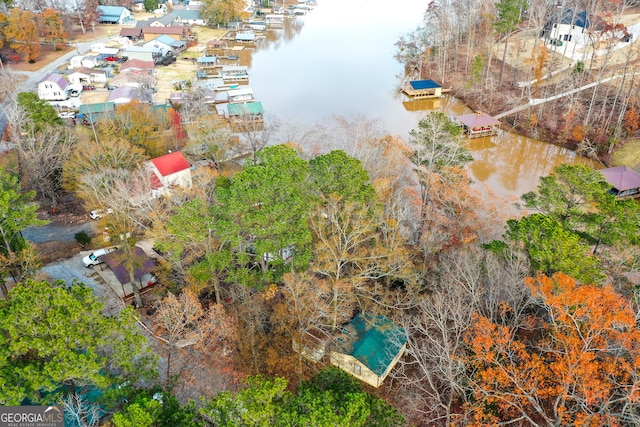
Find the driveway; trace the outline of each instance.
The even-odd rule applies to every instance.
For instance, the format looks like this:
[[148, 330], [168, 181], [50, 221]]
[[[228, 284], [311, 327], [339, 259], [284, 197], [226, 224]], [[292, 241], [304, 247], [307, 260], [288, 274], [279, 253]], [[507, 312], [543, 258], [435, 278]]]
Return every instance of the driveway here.
[[99, 266], [92, 269], [84, 267], [81, 259], [93, 251], [84, 251], [68, 259], [58, 261], [47, 265], [41, 268], [40, 273], [45, 275], [52, 280], [60, 279], [65, 281], [65, 283], [70, 284], [75, 280], [92, 289], [98, 300], [105, 304], [105, 315], [115, 315], [125, 306], [122, 301], [110, 286], [109, 287], [98, 273]]
[[82, 223], [69, 224], [58, 222], [51, 222], [46, 225], [38, 227], [27, 227], [22, 233], [24, 238], [35, 243], [43, 243], [55, 241], [74, 241], [76, 233], [84, 231], [91, 236], [95, 235], [96, 231], [96, 221], [87, 221]]

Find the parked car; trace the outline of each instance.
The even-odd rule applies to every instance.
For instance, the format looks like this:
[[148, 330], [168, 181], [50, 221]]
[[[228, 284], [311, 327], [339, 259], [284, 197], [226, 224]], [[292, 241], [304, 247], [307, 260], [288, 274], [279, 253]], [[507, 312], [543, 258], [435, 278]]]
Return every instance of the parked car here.
[[108, 56], [104, 58], [105, 61], [112, 62], [116, 62], [120, 59], [116, 56]]
[[96, 89], [95, 86], [91, 85], [84, 85], [83, 88], [84, 91], [92, 91]]
[[97, 220], [102, 218], [108, 215], [113, 213], [113, 209], [105, 209], [107, 210], [101, 209], [91, 210], [90, 215], [91, 219]]
[[99, 249], [95, 251], [83, 258], [83, 263], [87, 268], [91, 268], [95, 265], [98, 265], [103, 262], [100, 258], [102, 256], [112, 252], [118, 249], [117, 245], [112, 247]]
[[58, 113], [58, 117], [65, 119], [72, 119], [76, 118], [76, 113], [73, 111], [62, 111]]

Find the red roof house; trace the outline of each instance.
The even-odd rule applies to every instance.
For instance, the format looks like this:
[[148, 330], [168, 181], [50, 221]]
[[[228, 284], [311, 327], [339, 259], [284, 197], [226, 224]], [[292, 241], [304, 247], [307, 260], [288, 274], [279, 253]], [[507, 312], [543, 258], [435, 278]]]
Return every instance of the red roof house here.
[[171, 153], [152, 159], [150, 163], [154, 174], [151, 178], [152, 189], [159, 194], [163, 193], [173, 187], [178, 186], [185, 188], [190, 188], [192, 183], [191, 178], [191, 165], [184, 157], [180, 151]]

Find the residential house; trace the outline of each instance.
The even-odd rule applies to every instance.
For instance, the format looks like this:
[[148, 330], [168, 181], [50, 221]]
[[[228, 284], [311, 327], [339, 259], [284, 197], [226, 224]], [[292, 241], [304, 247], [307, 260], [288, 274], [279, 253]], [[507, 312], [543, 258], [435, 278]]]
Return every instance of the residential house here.
[[150, 160], [151, 176], [151, 183], [153, 191], [156, 196], [167, 193], [172, 188], [176, 186], [186, 188], [190, 188], [192, 184], [191, 169], [191, 165], [184, 157], [181, 152], [177, 151]]
[[[135, 246], [132, 254], [133, 262], [128, 262], [131, 260], [129, 255], [125, 249], [120, 249], [101, 256], [100, 258], [108, 268], [108, 270], [102, 269], [98, 273], [104, 277], [105, 281], [122, 300], [131, 300], [134, 296], [134, 285], [140, 293], [145, 293], [151, 289], [157, 280], [153, 273], [156, 268], [154, 260], [149, 257], [142, 248]], [[107, 277], [105, 273], [111, 272], [113, 277]], [[129, 268], [134, 269], [131, 275]], [[133, 275], [133, 283], [131, 278]]]
[[253, 102], [230, 104], [226, 106], [229, 119], [232, 121], [237, 122], [247, 121], [258, 122], [262, 121], [264, 109], [260, 101]]
[[50, 74], [38, 84], [38, 97], [40, 100], [57, 101], [65, 100], [69, 98], [68, 87], [69, 89], [69, 83], [63, 75], [56, 73]]
[[122, 104], [129, 103], [133, 100], [138, 100], [143, 102], [142, 98], [142, 91], [138, 88], [130, 86], [123, 86], [117, 88], [113, 90], [109, 93], [108, 102], [111, 102], [115, 104]]
[[177, 26], [163, 27], [152, 27], [148, 26], [143, 28], [143, 35], [145, 42], [153, 39], [160, 35], [165, 34], [177, 40], [186, 40], [190, 37], [190, 32], [188, 27], [181, 25]]
[[148, 89], [153, 92], [156, 88], [157, 79], [155, 75], [144, 72], [125, 72], [117, 75], [112, 79], [111, 79], [109, 83], [112, 88], [116, 88], [126, 86], [130, 86], [136, 88]]
[[626, 166], [619, 166], [603, 169], [599, 171], [604, 177], [607, 183], [612, 187], [611, 191], [618, 199], [636, 198], [640, 197], [640, 173]]
[[389, 319], [381, 315], [375, 316], [360, 313], [345, 327], [343, 332], [336, 340], [337, 348], [330, 352], [330, 360], [332, 364], [374, 387], [379, 387], [399, 360], [405, 351], [408, 338], [405, 330], [395, 324]]
[[122, 28], [120, 32], [120, 36], [128, 39], [134, 42], [134, 43], [138, 41], [143, 39], [142, 28], [137, 26], [136, 27], [128, 28]]
[[154, 61], [146, 61], [138, 59], [129, 59], [122, 64], [121, 63], [120, 71], [121, 73], [126, 72], [136, 72], [143, 73], [152, 74], [155, 68]]
[[173, 25], [173, 23], [177, 21], [178, 16], [174, 13], [170, 13], [159, 17], [152, 18], [147, 20], [145, 26], [156, 27], [169, 27]]
[[559, 46], [563, 42], [573, 42], [582, 45], [587, 45], [593, 42], [592, 37], [603, 28], [601, 19], [590, 15], [586, 10], [578, 11], [571, 9], [566, 9], [560, 13], [553, 15], [547, 22], [542, 32], [542, 37], [550, 40]]
[[74, 69], [82, 67], [89, 68], [94, 68], [99, 65], [99, 61], [97, 55], [89, 55], [85, 56], [80, 55], [70, 58], [70, 68]]
[[175, 56], [184, 51], [186, 48], [187, 43], [181, 40], [177, 40], [165, 34], [163, 34], [143, 44], [143, 47], [148, 47], [152, 48], [157, 49], [161, 52], [161, 56], [166, 56], [167, 54], [171, 54]]
[[83, 124], [90, 125], [97, 123], [102, 117], [111, 118], [115, 115], [115, 104], [112, 102], [103, 102], [105, 103], [83, 104], [79, 106], [79, 113], [77, 117], [78, 118], [83, 120]]
[[143, 45], [145, 46], [131, 46], [126, 48], [123, 53], [123, 56], [125, 56], [130, 60], [140, 60], [155, 63], [156, 60], [162, 57], [162, 52], [160, 48], [151, 46]]
[[180, 23], [185, 25], [202, 26], [206, 25], [207, 23], [202, 17], [198, 9], [185, 9], [177, 7], [174, 7], [173, 14], [177, 16], [176, 21]]
[[85, 67], [76, 68], [72, 73], [68, 74], [68, 81], [73, 84], [75, 83], [80, 84], [103, 84], [107, 82], [107, 74], [104, 70], [98, 69], [93, 69]]
[[100, 5], [96, 8], [96, 12], [100, 15], [98, 16], [97, 21], [102, 24], [117, 24], [121, 25], [134, 20], [130, 10], [124, 7], [118, 6], [104, 6]]

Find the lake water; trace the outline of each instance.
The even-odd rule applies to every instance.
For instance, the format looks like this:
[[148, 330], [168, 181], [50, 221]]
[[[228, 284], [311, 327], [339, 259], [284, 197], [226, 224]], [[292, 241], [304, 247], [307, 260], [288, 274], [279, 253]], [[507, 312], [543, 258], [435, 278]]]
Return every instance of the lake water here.
[[[461, 102], [449, 97], [440, 100], [415, 103], [403, 103], [404, 99], [399, 92], [403, 75], [403, 66], [394, 59], [397, 39], [421, 25], [427, 2], [423, 0], [397, 0], [393, 2], [378, 0], [318, 0], [318, 5], [307, 14], [287, 21], [284, 29], [268, 30], [266, 39], [260, 41], [256, 48], [240, 54], [241, 63], [250, 66], [250, 86], [264, 106], [266, 119], [272, 118], [284, 123], [310, 128], [335, 115], [351, 118], [361, 116], [374, 121], [389, 134], [408, 139], [410, 131], [416, 127], [420, 118], [432, 111], [441, 111], [450, 116], [471, 112]], [[472, 178], [489, 187], [497, 196], [514, 198], [535, 188], [540, 177], [549, 174], [555, 166], [565, 162], [591, 164], [589, 160], [583, 158], [568, 150], [549, 144], [501, 131], [499, 136], [474, 140], [469, 143], [475, 159], [469, 167]]]

